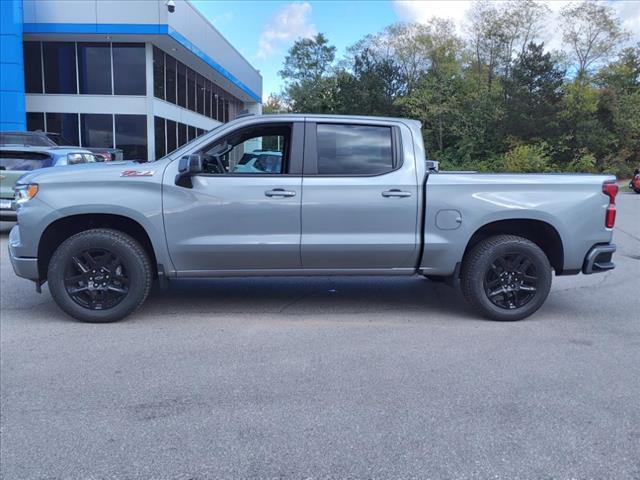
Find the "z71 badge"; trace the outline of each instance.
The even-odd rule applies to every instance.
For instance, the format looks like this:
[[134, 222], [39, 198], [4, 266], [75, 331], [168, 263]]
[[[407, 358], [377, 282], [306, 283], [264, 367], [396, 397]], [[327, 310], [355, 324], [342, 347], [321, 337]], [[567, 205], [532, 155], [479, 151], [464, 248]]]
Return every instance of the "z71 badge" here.
[[149, 176], [153, 176], [155, 171], [151, 170], [141, 171], [133, 170], [126, 170], [121, 172], [121, 177], [132, 177]]

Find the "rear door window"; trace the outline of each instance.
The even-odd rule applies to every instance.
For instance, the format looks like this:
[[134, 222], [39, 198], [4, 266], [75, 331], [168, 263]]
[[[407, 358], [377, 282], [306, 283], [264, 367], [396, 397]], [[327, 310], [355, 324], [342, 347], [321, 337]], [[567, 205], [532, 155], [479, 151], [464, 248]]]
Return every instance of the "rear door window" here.
[[342, 124], [317, 124], [317, 174], [322, 175], [339, 175], [343, 176], [358, 175], [378, 175], [393, 171], [397, 166], [394, 156], [392, 128], [385, 126], [377, 126]]
[[0, 170], [13, 171], [30, 171], [46, 167], [51, 166], [51, 159], [49, 155], [43, 153], [31, 152], [0, 152]]

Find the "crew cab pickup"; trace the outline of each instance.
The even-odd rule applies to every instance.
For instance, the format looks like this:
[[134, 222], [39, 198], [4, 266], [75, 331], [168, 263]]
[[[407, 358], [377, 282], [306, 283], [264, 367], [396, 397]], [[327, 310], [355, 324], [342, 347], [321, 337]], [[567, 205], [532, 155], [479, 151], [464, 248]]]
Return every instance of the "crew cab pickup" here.
[[[10, 232], [9, 251], [15, 274], [35, 281], [38, 289], [46, 280], [54, 300], [69, 315], [87, 322], [116, 321], [132, 313], [145, 301], [154, 280], [164, 289], [172, 279], [239, 276], [418, 275], [459, 285], [466, 300], [480, 314], [494, 320], [519, 320], [535, 312], [546, 301], [553, 275], [588, 274], [614, 269], [612, 236], [617, 188], [613, 175], [484, 174], [465, 172], [438, 172], [435, 163], [426, 160], [419, 121], [391, 118], [296, 114], [291, 115], [242, 116], [195, 139], [153, 163], [120, 162], [42, 169], [26, 174], [17, 182], [15, 202], [18, 223]], [[257, 158], [250, 168], [235, 168], [247, 157]]]

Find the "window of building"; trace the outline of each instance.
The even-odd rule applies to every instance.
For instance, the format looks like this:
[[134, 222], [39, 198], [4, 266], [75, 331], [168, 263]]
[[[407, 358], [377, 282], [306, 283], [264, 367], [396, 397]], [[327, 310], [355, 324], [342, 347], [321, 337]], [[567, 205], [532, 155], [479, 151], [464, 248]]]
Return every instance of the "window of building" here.
[[40, 112], [27, 112], [26, 116], [27, 124], [27, 131], [34, 131], [38, 130], [45, 131], [44, 113]]
[[188, 126], [188, 141], [190, 141], [196, 138], [196, 130], [194, 126]]
[[188, 68], [187, 69], [187, 108], [192, 111], [196, 111], [196, 94], [195, 73], [192, 69]]
[[224, 110], [224, 102], [223, 98], [219, 96], [218, 98], [217, 105], [217, 118], [216, 118], [218, 121], [223, 122]]
[[147, 161], [147, 128], [146, 115], [115, 114], [115, 147], [123, 150], [123, 158], [126, 160], [136, 160]]
[[[145, 51], [145, 45], [141, 43], [113, 43], [112, 47], [113, 61], [113, 70], [114, 94], [119, 95], [146, 95], [146, 74]], [[155, 57], [154, 59], [154, 92], [155, 90]]]
[[156, 160], [166, 155], [166, 140], [165, 123], [165, 119], [160, 117], [155, 116], [154, 119], [154, 128], [155, 146], [155, 150]]
[[164, 52], [156, 47], [153, 47], [153, 65], [154, 87], [154, 96], [161, 99], [165, 99], [165, 80], [164, 76], [165, 66], [165, 56]]
[[318, 174], [333, 175], [373, 175], [382, 174], [394, 170], [395, 166], [393, 154], [391, 128], [374, 126], [329, 124], [317, 124], [317, 164]]
[[212, 114], [211, 101], [212, 103], [212, 85], [210, 81], [206, 79], [205, 80], [205, 110], [204, 114], [208, 117], [211, 118]]
[[224, 117], [223, 122], [225, 123], [229, 121], [229, 100], [225, 99], [224, 102], [224, 114], [223, 112]]
[[177, 62], [177, 104], [182, 107], [186, 107], [186, 71], [186, 66], [180, 62]]
[[82, 146], [89, 147], [103, 147], [112, 148], [114, 143], [113, 140], [113, 115], [109, 114], [81, 114], [80, 117]]
[[110, 43], [78, 43], [77, 47], [78, 57], [79, 83], [79, 94], [99, 94], [108, 95], [112, 94], [111, 59]]
[[167, 149], [167, 153], [173, 152], [177, 147], [177, 141], [176, 122], [171, 120], [166, 120], [166, 135], [167, 143], [166, 141]]
[[205, 94], [204, 96], [205, 91], [204, 86], [204, 78], [200, 74], [196, 74], [196, 111], [200, 114], [204, 114], [204, 100]]
[[165, 61], [166, 79], [166, 101], [176, 104], [176, 66], [177, 68], [176, 61], [172, 56], [166, 55]]
[[59, 134], [64, 140], [65, 146], [79, 146], [79, 140], [78, 113], [46, 113], [46, 132]]
[[39, 42], [24, 42], [23, 47], [24, 64], [25, 86], [26, 93], [43, 93], [41, 43]]
[[51, 94], [76, 94], [78, 90], [76, 76], [76, 53], [75, 44], [71, 42], [43, 42], [44, 76], [45, 92]]
[[187, 128], [186, 124], [178, 123], [177, 129], [178, 137], [178, 146], [181, 146], [187, 143]]

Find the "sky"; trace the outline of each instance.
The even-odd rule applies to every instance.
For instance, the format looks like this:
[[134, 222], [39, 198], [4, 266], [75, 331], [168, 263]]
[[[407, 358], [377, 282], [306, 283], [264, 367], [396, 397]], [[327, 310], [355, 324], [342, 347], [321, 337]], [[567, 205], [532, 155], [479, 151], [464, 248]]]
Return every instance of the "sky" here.
[[[263, 99], [267, 98], [270, 93], [279, 93], [283, 85], [278, 73], [281, 68], [288, 49], [297, 39], [311, 36], [319, 32], [325, 33], [331, 44], [337, 47], [337, 58], [341, 58], [346, 49], [366, 35], [378, 32], [388, 25], [400, 21], [426, 22], [434, 16], [452, 19], [461, 35], [463, 31], [466, 13], [473, 2], [469, 0], [362, 0], [349, 1], [327, 0], [304, 1], [248, 0], [191, 0], [199, 10], [263, 76]], [[640, 41], [640, 0], [606, 0], [617, 12], [625, 27], [631, 34], [630, 43]], [[556, 15], [567, 2], [562, 0], [544, 0], [551, 12], [544, 40], [550, 48], [561, 48], [561, 37]]]

